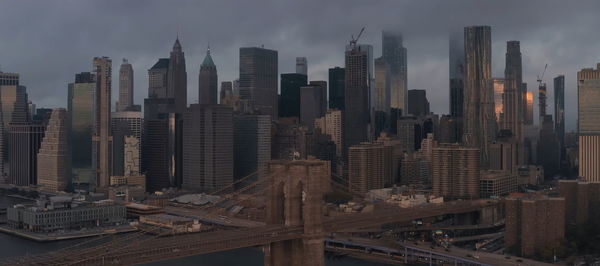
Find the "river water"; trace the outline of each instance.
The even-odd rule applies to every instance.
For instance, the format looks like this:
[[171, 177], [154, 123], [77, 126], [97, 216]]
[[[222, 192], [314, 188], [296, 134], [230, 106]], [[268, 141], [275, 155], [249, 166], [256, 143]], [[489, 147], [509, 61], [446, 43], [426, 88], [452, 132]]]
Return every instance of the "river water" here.
[[[174, 260], [164, 261], [148, 264], [154, 266], [178, 265], [185, 266], [224, 266], [226, 265], [263, 266], [263, 254], [259, 249], [253, 248], [241, 249], [188, 257]], [[70, 240], [44, 243], [28, 240], [0, 232], [0, 258], [30, 255], [53, 251], [76, 244], [83, 240]], [[380, 264], [348, 258], [343, 258], [339, 259], [327, 259], [326, 266], [363, 266], [367, 265], [382, 266], [386, 264]], [[7, 197], [0, 192], [0, 208], [21, 202], [24, 200]]]

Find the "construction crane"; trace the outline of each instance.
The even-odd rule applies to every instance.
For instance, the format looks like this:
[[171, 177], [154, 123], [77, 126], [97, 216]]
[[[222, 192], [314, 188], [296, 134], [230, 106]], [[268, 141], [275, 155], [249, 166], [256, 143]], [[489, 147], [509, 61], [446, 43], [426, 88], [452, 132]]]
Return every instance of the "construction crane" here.
[[351, 47], [355, 47], [357, 42], [361, 36], [365, 29], [365, 27], [362, 27], [362, 28], [356, 38], [354, 38], [354, 35], [351, 35], [351, 39], [350, 44]]
[[546, 115], [546, 96], [547, 92], [546, 85], [543, 81], [543, 77], [546, 71], [548, 64], [546, 64], [542, 73], [540, 77], [539, 74], [537, 78], [538, 86], [538, 92], [539, 106], [539, 110], [540, 122], [539, 120], [540, 126], [543, 122], [543, 120]]
[[540, 86], [541, 86], [543, 79], [543, 77], [547, 69], [548, 64], [545, 64], [544, 70], [543, 71], [540, 77], [540, 75], [537, 76], [537, 81]]

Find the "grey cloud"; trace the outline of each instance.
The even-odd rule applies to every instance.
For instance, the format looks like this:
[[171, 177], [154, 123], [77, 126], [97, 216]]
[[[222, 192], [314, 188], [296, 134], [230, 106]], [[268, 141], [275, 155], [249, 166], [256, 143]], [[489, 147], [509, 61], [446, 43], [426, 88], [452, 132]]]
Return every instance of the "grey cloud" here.
[[[493, 34], [493, 76], [503, 76], [505, 45], [506, 40], [520, 40], [523, 54], [524, 78], [531, 90], [537, 88], [535, 80], [545, 63], [550, 64], [545, 79], [548, 84], [556, 74], [565, 74], [567, 84], [567, 127], [574, 128], [576, 121], [576, 72], [583, 67], [593, 67], [600, 59], [599, 38], [600, 19], [597, 15], [600, 5], [599, 1], [515, 1], [479, 1], [473, 0], [439, 1], [362, 1], [358, 0], [304, 1], [282, 0], [235, 1], [231, 0], [211, 1], [156, 0], [106, 1], [0, 1], [0, 62], [3, 71], [21, 73], [22, 81], [28, 88], [30, 99], [40, 106], [46, 107], [66, 106], [66, 87], [77, 72], [90, 71], [92, 57], [104, 55], [113, 57], [115, 80], [121, 58], [128, 58], [135, 70], [135, 101], [140, 104], [147, 93], [147, 70], [159, 57], [167, 57], [178, 31], [185, 51], [188, 70], [188, 88], [189, 102], [194, 102], [197, 96], [197, 73], [208, 43], [218, 68], [220, 80], [231, 80], [237, 78], [239, 46], [263, 46], [279, 51], [281, 73], [293, 71], [295, 56], [307, 56], [310, 79], [327, 79], [327, 68], [343, 64], [343, 48], [352, 34], [356, 34], [363, 25], [367, 29], [360, 42], [374, 44], [376, 57], [381, 54], [381, 29], [401, 30], [408, 50], [409, 89], [427, 89], [433, 111], [447, 114], [448, 104], [448, 31], [461, 31], [463, 26], [481, 24], [491, 25]], [[113, 95], [116, 101], [117, 87], [115, 81]]]

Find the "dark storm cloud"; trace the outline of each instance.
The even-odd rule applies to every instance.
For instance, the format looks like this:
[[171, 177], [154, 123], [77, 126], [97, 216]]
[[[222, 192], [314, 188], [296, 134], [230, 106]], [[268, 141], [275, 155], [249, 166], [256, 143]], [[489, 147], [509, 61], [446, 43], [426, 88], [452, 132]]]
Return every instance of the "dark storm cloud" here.
[[185, 52], [188, 70], [188, 87], [189, 103], [197, 100], [197, 73], [208, 43], [218, 68], [220, 81], [237, 78], [239, 46], [263, 46], [279, 51], [280, 73], [294, 71], [295, 56], [308, 57], [310, 79], [327, 79], [327, 68], [343, 64], [343, 49], [352, 34], [356, 34], [363, 25], [367, 30], [359, 42], [374, 44], [376, 58], [381, 52], [381, 29], [389, 29], [402, 31], [408, 52], [409, 89], [426, 89], [434, 112], [448, 113], [448, 32], [461, 30], [465, 25], [492, 25], [494, 76], [503, 77], [505, 44], [506, 40], [520, 40], [523, 55], [524, 81], [528, 83], [530, 90], [537, 88], [536, 77], [545, 64], [549, 64], [545, 79], [549, 84], [556, 74], [565, 74], [567, 91], [567, 121], [569, 128], [574, 128], [576, 116], [576, 72], [583, 67], [593, 67], [600, 59], [600, 18], [597, 14], [600, 9], [600, 1], [368, 1], [347, 0], [327, 1], [226, 1], [165, 1], [81, 1], [43, 1], [25, 0], [21, 1], [0, 1], [0, 63], [4, 72], [19, 72], [33, 102], [42, 107], [66, 106], [66, 84], [73, 81], [75, 72], [91, 71], [91, 61], [94, 56], [110, 56], [113, 60], [114, 81], [113, 98], [117, 95], [116, 79], [121, 58], [127, 58], [133, 64], [135, 72], [135, 101], [140, 104], [147, 93], [147, 70], [159, 57], [167, 57], [178, 31]]

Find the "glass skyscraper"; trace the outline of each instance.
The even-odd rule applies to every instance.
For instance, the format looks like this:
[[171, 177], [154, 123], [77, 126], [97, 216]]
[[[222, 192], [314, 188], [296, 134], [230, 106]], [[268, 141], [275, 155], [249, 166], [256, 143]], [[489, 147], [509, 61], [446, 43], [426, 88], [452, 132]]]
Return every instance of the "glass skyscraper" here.
[[89, 184], [94, 175], [92, 167], [92, 142], [94, 111], [94, 97], [96, 85], [95, 80], [95, 75], [89, 72], [83, 72], [75, 75], [75, 82], [68, 85], [68, 113], [70, 129], [71, 159], [73, 183], [82, 183]]

